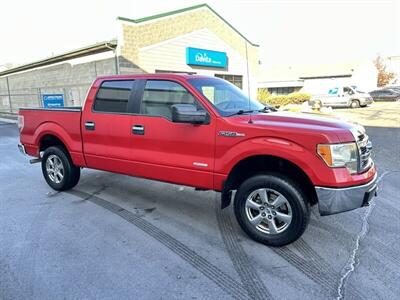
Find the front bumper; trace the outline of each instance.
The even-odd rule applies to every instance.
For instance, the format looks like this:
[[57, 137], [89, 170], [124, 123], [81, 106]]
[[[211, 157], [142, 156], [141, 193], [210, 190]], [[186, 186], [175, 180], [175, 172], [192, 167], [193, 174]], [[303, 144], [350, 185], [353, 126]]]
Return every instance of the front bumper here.
[[339, 188], [315, 187], [318, 199], [319, 211], [321, 215], [327, 215], [334, 214], [359, 208], [363, 206], [367, 206], [372, 198], [377, 195], [377, 174], [375, 174], [374, 178], [369, 182], [365, 184], [353, 187]]
[[368, 105], [373, 103], [373, 99], [372, 97], [370, 98], [366, 98], [363, 100], [361, 100], [361, 104], [364, 105]]

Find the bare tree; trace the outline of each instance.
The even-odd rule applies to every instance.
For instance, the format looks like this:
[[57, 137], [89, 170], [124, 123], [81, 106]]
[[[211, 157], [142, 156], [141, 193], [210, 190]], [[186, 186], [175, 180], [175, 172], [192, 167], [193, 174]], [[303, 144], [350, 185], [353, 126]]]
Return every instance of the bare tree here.
[[391, 72], [386, 70], [386, 65], [384, 61], [381, 56], [378, 55], [374, 61], [373, 60], [374, 64], [378, 71], [378, 75], [377, 86], [380, 87], [387, 85], [395, 76], [395, 73]]

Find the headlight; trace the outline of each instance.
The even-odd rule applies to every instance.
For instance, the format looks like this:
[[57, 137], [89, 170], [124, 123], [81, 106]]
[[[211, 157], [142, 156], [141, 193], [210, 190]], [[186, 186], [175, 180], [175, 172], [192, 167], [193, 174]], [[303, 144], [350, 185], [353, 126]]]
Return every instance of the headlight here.
[[336, 144], [319, 144], [317, 147], [317, 152], [319, 155], [325, 162], [329, 167], [346, 167], [351, 174], [357, 173], [358, 159], [358, 152], [356, 143], [352, 143]]

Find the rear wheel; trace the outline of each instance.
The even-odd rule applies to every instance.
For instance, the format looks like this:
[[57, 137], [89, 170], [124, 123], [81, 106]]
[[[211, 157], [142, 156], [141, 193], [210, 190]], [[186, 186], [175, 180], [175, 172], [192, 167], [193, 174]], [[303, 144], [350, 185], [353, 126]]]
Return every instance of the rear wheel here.
[[357, 100], [352, 100], [350, 106], [352, 108], [356, 108], [360, 107], [360, 102]]
[[234, 208], [236, 217], [242, 229], [252, 238], [257, 241], [270, 246], [283, 246], [296, 240], [302, 235], [306, 228], [309, 220], [310, 212], [309, 204], [305, 198], [301, 189], [290, 179], [280, 174], [271, 174], [273, 173], [253, 176], [242, 183], [237, 192], [235, 198]]
[[72, 161], [67, 152], [63, 147], [58, 146], [54, 146], [46, 149], [43, 155], [42, 160], [42, 169], [43, 175], [45, 179], [49, 186], [55, 190], [60, 191], [71, 189], [73, 187], [79, 182], [80, 176], [80, 168], [75, 166]]

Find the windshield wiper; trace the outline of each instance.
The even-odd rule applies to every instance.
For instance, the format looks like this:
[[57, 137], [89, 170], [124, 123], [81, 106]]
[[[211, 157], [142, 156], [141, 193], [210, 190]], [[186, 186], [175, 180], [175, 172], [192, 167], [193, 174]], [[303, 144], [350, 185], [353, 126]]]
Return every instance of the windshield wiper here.
[[261, 112], [266, 113], [273, 112], [277, 111], [277, 109], [271, 106], [263, 106], [265, 107], [259, 110], [245, 110], [241, 109], [234, 113], [228, 115], [225, 117], [228, 117], [236, 115], [240, 115], [248, 113], [257, 112]]
[[267, 113], [269, 112], [273, 112], [277, 111], [277, 109], [271, 106], [263, 106], [265, 107], [258, 111], [261, 112]]
[[225, 117], [228, 117], [236, 115], [241, 115], [247, 113], [251, 113], [256, 111], [258, 110], [245, 110], [241, 109], [236, 112], [228, 115]]

